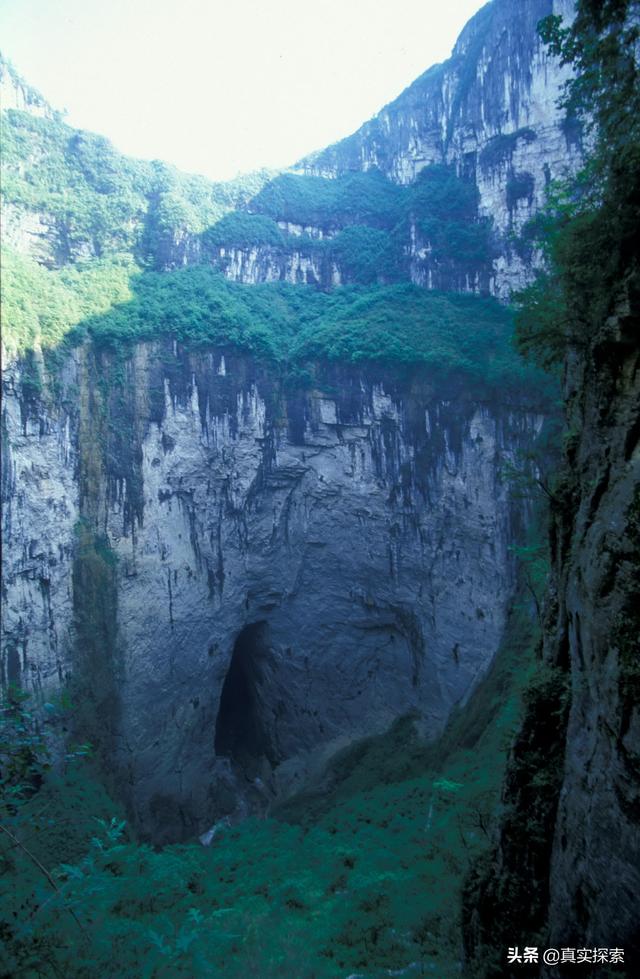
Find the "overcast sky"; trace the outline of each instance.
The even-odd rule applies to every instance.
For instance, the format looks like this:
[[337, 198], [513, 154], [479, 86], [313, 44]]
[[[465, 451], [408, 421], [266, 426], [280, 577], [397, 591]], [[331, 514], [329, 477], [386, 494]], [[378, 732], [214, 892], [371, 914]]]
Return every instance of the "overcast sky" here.
[[3, 51], [21, 74], [57, 108], [67, 108], [70, 124], [107, 135], [121, 151], [135, 156], [167, 160], [182, 169], [222, 180], [255, 168], [283, 166], [352, 132], [429, 66], [448, 57], [456, 37], [482, 0], [220, 0], [0, 0], [0, 35]]

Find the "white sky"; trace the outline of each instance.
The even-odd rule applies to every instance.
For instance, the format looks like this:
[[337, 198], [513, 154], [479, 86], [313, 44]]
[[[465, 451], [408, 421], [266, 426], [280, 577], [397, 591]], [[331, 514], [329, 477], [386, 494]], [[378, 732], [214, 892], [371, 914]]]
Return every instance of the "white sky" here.
[[0, 0], [0, 33], [3, 51], [21, 74], [57, 108], [67, 108], [70, 124], [107, 135], [121, 151], [134, 156], [167, 160], [182, 169], [222, 180], [255, 168], [283, 166], [350, 133], [393, 98], [427, 67], [448, 57], [459, 31], [484, 0], [239, 0], [33, 0]]

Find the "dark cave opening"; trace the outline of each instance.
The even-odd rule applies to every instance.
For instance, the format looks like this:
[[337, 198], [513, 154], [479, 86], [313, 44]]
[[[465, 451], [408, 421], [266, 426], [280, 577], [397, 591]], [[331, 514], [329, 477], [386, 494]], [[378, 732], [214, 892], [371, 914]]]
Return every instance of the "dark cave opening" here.
[[262, 667], [269, 653], [266, 622], [258, 622], [245, 627], [239, 634], [235, 642], [230, 664], [222, 689], [215, 731], [215, 755], [229, 758], [248, 773], [265, 756], [274, 764], [275, 760], [270, 734], [265, 723], [265, 708], [260, 695], [264, 680]]

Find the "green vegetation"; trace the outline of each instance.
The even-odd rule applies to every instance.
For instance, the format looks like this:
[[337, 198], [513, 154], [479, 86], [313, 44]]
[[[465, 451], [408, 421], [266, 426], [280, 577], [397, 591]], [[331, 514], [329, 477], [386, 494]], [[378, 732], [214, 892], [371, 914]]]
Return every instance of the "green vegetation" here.
[[439, 745], [425, 746], [417, 737], [411, 718], [398, 722], [389, 733], [357, 744], [340, 755], [330, 767], [320, 791], [290, 801], [275, 818], [252, 819], [218, 833], [209, 849], [194, 845], [170, 846], [159, 851], [127, 839], [120, 811], [107, 800], [87, 763], [66, 765], [64, 772], [51, 771], [44, 744], [23, 702], [5, 703], [0, 718], [0, 754], [2, 758], [2, 824], [9, 831], [0, 837], [0, 856], [4, 872], [0, 884], [0, 975], [18, 977], [66, 975], [83, 979], [101, 975], [124, 977], [286, 976], [321, 979], [361, 972], [371, 979], [415, 963], [407, 974], [435, 974], [444, 979], [459, 975], [461, 952], [459, 906], [461, 882], [473, 857], [488, 848], [491, 820], [499, 804], [499, 786], [506, 748], [518, 719], [520, 690], [530, 672], [535, 637], [527, 606], [517, 606], [499, 657], [467, 707], [454, 718]]
[[275, 220], [281, 220], [304, 226], [318, 226], [337, 229], [349, 224], [364, 224], [390, 230], [397, 224], [402, 215], [403, 188], [389, 181], [377, 169], [363, 172], [355, 172], [333, 179], [290, 173], [281, 174], [266, 184], [254, 198], [251, 204], [252, 209], [268, 215]]
[[449, 166], [433, 165], [423, 169], [412, 186], [402, 187], [394, 184], [376, 170], [351, 173], [332, 179], [295, 174], [283, 174], [268, 183], [252, 201], [251, 208], [266, 213], [276, 220], [340, 232], [335, 237], [318, 242], [306, 237], [289, 239], [285, 247], [326, 255], [337, 264], [348, 281], [366, 284], [407, 279], [405, 252], [410, 239], [410, 224], [414, 225], [422, 240], [430, 245], [430, 260], [466, 273], [486, 269], [491, 259], [492, 249], [489, 221], [478, 220], [478, 193], [475, 185], [461, 180]]
[[638, 193], [640, 169], [640, 75], [636, 55], [640, 31], [631, 0], [580, 0], [572, 26], [563, 28], [560, 16], [551, 16], [542, 22], [541, 35], [563, 62], [573, 64], [576, 77], [568, 83], [565, 100], [568, 115], [590, 129], [595, 145], [584, 170], [573, 180], [557, 187], [551, 193], [546, 213], [537, 223], [538, 239], [548, 258], [548, 270], [528, 289], [521, 293], [517, 332], [521, 349], [545, 366], [560, 362], [569, 346], [584, 352], [601, 332], [615, 305], [638, 292], [640, 285], [637, 230], [640, 223], [640, 199]]
[[386, 281], [393, 281], [399, 278], [399, 273], [401, 260], [397, 246], [389, 233], [375, 228], [361, 225], [352, 225], [347, 227], [328, 243], [330, 256], [338, 265], [343, 275], [351, 281], [365, 285], [374, 284], [381, 278]]
[[[424, 169], [410, 187], [401, 187], [392, 183], [376, 170], [349, 174], [332, 179], [290, 173], [280, 175], [265, 185], [250, 203], [251, 213], [237, 212], [225, 216], [202, 235], [205, 246], [248, 248], [263, 244], [279, 249], [282, 254], [295, 250], [337, 264], [345, 280], [364, 285], [402, 281], [408, 278], [406, 253], [413, 225], [422, 243], [429, 243], [429, 262], [450, 272], [474, 273], [488, 268], [492, 251], [490, 222], [478, 219], [478, 194], [476, 186], [459, 179], [450, 167], [433, 165]], [[317, 240], [308, 234], [286, 236], [277, 225], [276, 221], [293, 223], [304, 228], [318, 227], [334, 235]]]
[[235, 211], [226, 215], [203, 234], [203, 241], [209, 246], [231, 246], [242, 249], [263, 246], [284, 247], [284, 235], [274, 220], [267, 216], [240, 211]]
[[[539, 403], [548, 395], [549, 382], [519, 359], [511, 344], [512, 315], [494, 299], [466, 295], [429, 292], [406, 283], [389, 286], [347, 286], [329, 293], [280, 283], [248, 287], [226, 279], [221, 274], [201, 266], [166, 272], [136, 272], [133, 264], [123, 259], [105, 260], [48, 272], [27, 259], [7, 253], [4, 270], [6, 279], [4, 342], [10, 349], [22, 353], [35, 347], [62, 349], [61, 344], [75, 344], [87, 338], [112, 346], [165, 335], [193, 344], [229, 344], [266, 357], [288, 369], [323, 358], [354, 363], [372, 361], [404, 367], [427, 365], [442, 376], [455, 372], [473, 377], [479, 385], [514, 389], [527, 385]], [[109, 299], [121, 299], [111, 306]]]
[[475, 184], [464, 182], [448, 167], [435, 165], [422, 170], [413, 185], [408, 188], [408, 214], [415, 220], [417, 229], [425, 241], [429, 241], [432, 251], [432, 259], [437, 262], [452, 263], [462, 271], [471, 272], [486, 268], [492, 257], [491, 228], [489, 220], [477, 219], [478, 193]]
[[507, 181], [506, 193], [507, 199], [507, 205], [510, 210], [513, 210], [519, 201], [526, 198], [531, 204], [535, 183], [533, 175], [526, 171], [511, 174]]
[[344, 289], [330, 298], [322, 317], [304, 325], [296, 341], [295, 354], [309, 359], [325, 356], [345, 362], [374, 361], [404, 365], [425, 365], [444, 375], [458, 371], [473, 376], [478, 383], [508, 387], [523, 383], [522, 364], [510, 345], [511, 319], [510, 312], [493, 300], [470, 296], [429, 292], [407, 284], [388, 287], [377, 287], [366, 290]]
[[[37, 256], [43, 264], [7, 249], [3, 259], [3, 340], [10, 353], [51, 352], [89, 337], [110, 346], [167, 334], [188, 343], [231, 344], [277, 361], [293, 376], [312, 358], [341, 358], [351, 362], [374, 360], [402, 366], [428, 364], [446, 373], [456, 370], [492, 384], [520, 385], [524, 372], [534, 388], [538, 382], [520, 363], [510, 347], [510, 314], [491, 300], [424, 292], [407, 284], [406, 247], [412, 223], [430, 248], [429, 259], [448, 273], [474, 274], [488, 263], [491, 229], [477, 218], [477, 191], [445, 166], [427, 167], [411, 187], [397, 187], [376, 170], [349, 174], [334, 180], [288, 173], [267, 181], [264, 174], [230, 185], [214, 185], [202, 178], [181, 175], [167, 166], [122, 158], [103, 138], [71, 129], [58, 117], [37, 118], [21, 111], [5, 112], [4, 198], [12, 206], [42, 216], [45, 242]], [[296, 248], [313, 256], [325, 271], [335, 262], [354, 285], [326, 294], [307, 288], [276, 284], [248, 288], [230, 281], [203, 264], [164, 273], [158, 270], [187, 261], [177, 246], [191, 234], [203, 261], [222, 247], [250, 248], [265, 246], [280, 254]], [[333, 229], [333, 238], [287, 237], [275, 222], [287, 221]], [[38, 359], [31, 358], [24, 379], [35, 399], [43, 383]]]
[[59, 117], [38, 117], [22, 111], [9, 110], [3, 114], [3, 165], [2, 192], [5, 203], [37, 213], [50, 225], [51, 245], [57, 265], [93, 256], [98, 258], [121, 253], [133, 254], [141, 261], [154, 261], [164, 239], [180, 232], [199, 233], [257, 192], [268, 177], [266, 172], [248, 175], [240, 180], [218, 184], [196, 175], [186, 175], [163, 163], [136, 160], [120, 155], [104, 137], [73, 129]]
[[3, 253], [2, 268], [3, 342], [10, 352], [22, 353], [40, 347], [52, 347], [61, 343], [73, 328], [90, 316], [107, 312], [116, 304], [125, 302], [131, 298], [130, 280], [137, 268], [132, 260], [127, 258], [95, 261], [82, 266], [66, 266], [59, 270], [48, 271], [31, 259], [6, 249]]
[[[13, 227], [22, 228], [26, 217], [33, 253], [48, 269], [121, 256], [131, 256], [141, 268], [168, 269], [198, 262], [225, 264], [219, 257], [220, 248], [248, 249], [265, 246], [284, 256], [296, 251], [339, 265], [344, 280], [362, 285], [408, 279], [408, 255], [414, 227], [429, 252], [428, 263], [443, 275], [443, 286], [464, 287], [464, 275], [488, 274], [492, 252], [489, 222], [478, 220], [476, 187], [458, 178], [451, 167], [427, 166], [412, 186], [402, 187], [387, 179], [380, 171], [350, 172], [335, 179], [292, 173], [274, 176], [262, 172], [220, 185], [199, 176], [185, 175], [158, 161], [148, 162], [123, 157], [104, 137], [70, 128], [59, 115], [36, 116], [12, 109], [3, 114], [3, 198], [6, 209], [5, 231], [8, 242], [12, 240]], [[323, 229], [326, 238], [283, 233], [276, 222]], [[322, 287], [330, 285], [320, 276]]]
[[465, 182], [458, 178], [451, 168], [441, 165], [432, 165], [422, 170], [413, 184], [406, 189], [409, 210], [424, 219], [446, 222], [473, 221], [477, 213], [478, 199], [478, 192], [475, 184]]

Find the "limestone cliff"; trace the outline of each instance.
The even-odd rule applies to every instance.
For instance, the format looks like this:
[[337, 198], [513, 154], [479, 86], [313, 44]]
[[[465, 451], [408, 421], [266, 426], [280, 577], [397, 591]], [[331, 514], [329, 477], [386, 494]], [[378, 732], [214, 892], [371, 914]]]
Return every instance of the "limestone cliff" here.
[[[553, 564], [540, 669], [528, 696], [523, 724], [512, 748], [504, 789], [505, 807], [493, 860], [472, 874], [466, 886], [466, 948], [479, 976], [491, 975], [489, 949], [508, 945], [513, 935], [535, 935], [540, 944], [553, 947], [624, 948], [626, 975], [637, 975], [640, 951], [638, 894], [640, 890], [640, 695], [638, 666], [640, 651], [640, 407], [637, 264], [631, 268], [611, 300], [611, 312], [592, 338], [566, 355], [564, 392], [566, 408], [565, 454], [552, 498], [551, 541]], [[536, 970], [536, 975], [569, 975], [573, 967], [560, 968]], [[504, 975], [517, 976], [519, 968], [505, 969]], [[603, 975], [597, 966], [588, 975]]]
[[[37, 706], [64, 691], [70, 693], [72, 729], [92, 741], [140, 833], [159, 843], [194, 837], [222, 818], [261, 812], [305, 784], [333, 751], [412, 712], [426, 737], [435, 736], [478, 685], [501, 642], [515, 583], [514, 549], [528, 521], [530, 502], [514, 492], [504, 473], [535, 446], [547, 410], [535, 392], [498, 388], [458, 371], [305, 360], [304, 370], [200, 339], [188, 346], [170, 337], [135, 343], [133, 320], [121, 309], [123, 328], [44, 357], [37, 342], [27, 359], [6, 363], [2, 421], [3, 629], [2, 685], [17, 684], [34, 693]], [[71, 219], [15, 193], [3, 215], [10, 244], [50, 270], [124, 251], [153, 277], [185, 265], [205, 264], [244, 284], [283, 281], [325, 289], [352, 282], [375, 286], [408, 279], [428, 289], [508, 294], [529, 277], [538, 259], [525, 233], [550, 181], [579, 165], [582, 134], [556, 105], [566, 73], [545, 53], [534, 28], [541, 16], [571, 12], [568, 0], [521, 1], [493, 0], [465, 28], [449, 61], [432, 69], [353, 136], [301, 162], [298, 171], [236, 194], [134, 165], [121, 199], [103, 175], [91, 138], [64, 130], [62, 155], [101, 200], [124, 206], [125, 219], [96, 229], [83, 206]], [[481, 975], [507, 974], [496, 957], [520, 941], [563, 947], [624, 945], [630, 958], [640, 951], [638, 931], [640, 726], [638, 676], [640, 563], [638, 298], [629, 282], [593, 341], [573, 350], [566, 365], [567, 424], [564, 467], [551, 491], [553, 572], [539, 666], [526, 693], [524, 720], [512, 746], [493, 855], [468, 880], [464, 901], [467, 963]], [[445, 214], [420, 221], [413, 204], [445, 187], [462, 202], [456, 227], [474, 238], [466, 258], [437, 250]], [[12, 112], [49, 119], [47, 105], [9, 74]], [[291, 212], [303, 179], [326, 203], [297, 220]], [[363, 273], [351, 260], [368, 249], [373, 258]], [[31, 179], [42, 159], [35, 153], [25, 163]]]
[[33, 115], [41, 117], [53, 117], [55, 112], [38, 91], [31, 87], [22, 79], [11, 65], [0, 56], [0, 104], [4, 110], [15, 109], [28, 112]]
[[[639, 620], [640, 570], [640, 388], [639, 384], [640, 256], [638, 249], [638, 156], [639, 4], [634, 1], [609, 6], [580, 1], [571, 31], [551, 31], [551, 41], [576, 68], [576, 81], [569, 92], [575, 109], [594, 118], [594, 133], [586, 186], [574, 185], [574, 198], [589, 202], [558, 222], [550, 237], [549, 291], [551, 319], [534, 303], [529, 339], [537, 338], [539, 354], [563, 362], [566, 419], [564, 458], [551, 493], [551, 577], [540, 666], [527, 697], [523, 724], [512, 748], [503, 795], [504, 806], [493, 859], [470, 875], [467, 886], [466, 933], [471, 970], [479, 976], [495, 975], [490, 948], [511, 943], [514, 935], [535, 935], [534, 945], [581, 947], [589, 976], [637, 975], [640, 967], [640, 811]], [[559, 968], [531, 967], [532, 975], [569, 975], [574, 967], [562, 959]], [[608, 969], [603, 947], [618, 947], [618, 964]], [[518, 967], [507, 967], [503, 958], [504, 975], [517, 975]]]
[[[580, 130], [557, 104], [569, 71], [547, 52], [535, 30], [540, 19], [554, 12], [571, 19], [573, 7], [571, 0], [521, 0], [515, 5], [509, 0], [496, 0], [485, 5], [464, 28], [449, 60], [430, 69], [354, 135], [300, 162], [305, 171], [333, 177], [348, 170], [378, 168], [396, 182], [409, 185], [428, 164], [452, 163], [458, 173], [476, 184], [480, 197], [480, 214], [491, 218], [501, 243], [490, 289], [503, 297], [525, 281], [529, 259], [512, 241], [543, 203], [549, 182], [571, 172], [580, 161], [582, 151]], [[413, 276], [419, 280], [421, 251], [429, 242], [412, 241]]]
[[[357, 171], [381, 171], [392, 183], [411, 186], [427, 167], [446, 164], [478, 191], [478, 219], [491, 222], [494, 238], [491, 252], [465, 269], [445, 270], [434, 254], [434, 242], [412, 213], [402, 234], [403, 275], [428, 288], [452, 288], [467, 291], [489, 291], [504, 298], [527, 282], [538, 259], [526, 235], [526, 225], [544, 203], [549, 182], [574, 172], [582, 160], [583, 140], [579, 125], [557, 105], [570, 71], [549, 54], [535, 31], [540, 20], [553, 12], [572, 18], [572, 0], [519, 0], [516, 17], [512, 0], [494, 0], [483, 7], [464, 28], [448, 61], [433, 67], [352, 136], [297, 163], [295, 171], [335, 179]], [[330, 238], [344, 225], [323, 219], [309, 227], [286, 219], [278, 222], [284, 234], [280, 245], [240, 245], [229, 242], [212, 251], [208, 258], [231, 278], [250, 283], [279, 280], [317, 284], [327, 287], [352, 280], [349, 270], [333, 255], [324, 263], [318, 259], [317, 240]], [[253, 213], [264, 213], [260, 195], [246, 206]]]
[[640, 694], [638, 664], [640, 649], [640, 393], [638, 334], [638, 296], [627, 289], [587, 355], [577, 357], [569, 368], [567, 386], [569, 437], [564, 487], [566, 508], [555, 516], [554, 528], [558, 597], [558, 609], [547, 639], [547, 657], [570, 670], [571, 698], [566, 735], [566, 751], [550, 865], [550, 940], [553, 945], [581, 940], [601, 947], [615, 928], [616, 941], [627, 948], [627, 963], [640, 962], [640, 932], [638, 926], [638, 895], [640, 891]]
[[[406, 276], [427, 288], [453, 288], [468, 291], [489, 291], [504, 298], [527, 282], [538, 260], [526, 235], [526, 225], [543, 204], [550, 182], [574, 172], [582, 160], [583, 140], [579, 125], [557, 105], [570, 71], [547, 52], [535, 29], [542, 18], [554, 12], [572, 18], [572, 0], [519, 0], [516, 17], [512, 0], [494, 0], [483, 7], [464, 28], [449, 60], [433, 67], [352, 136], [297, 163], [297, 171], [333, 179], [358, 171], [379, 171], [396, 184], [411, 186], [426, 168], [446, 164], [478, 191], [478, 220], [489, 219], [494, 237], [492, 250], [484, 260], [450, 274], [434, 256], [434, 242], [411, 213], [402, 240]], [[329, 223], [308, 230], [284, 221], [285, 239], [280, 248], [255, 246], [218, 251], [212, 258], [229, 277], [248, 282], [277, 280], [304, 281], [329, 286], [350, 279], [349, 271], [334, 260], [323, 270], [309, 241], [295, 239], [304, 229], [306, 238], [325, 238], [336, 231]], [[247, 206], [261, 214], [260, 196]]]
[[169, 342], [139, 345], [123, 360], [85, 347], [68, 359], [58, 377], [59, 390], [29, 399], [13, 371], [5, 388], [4, 495], [6, 679], [20, 682], [41, 698], [67, 682], [78, 685], [76, 701], [88, 706], [90, 737], [120, 774], [137, 824], [156, 839], [173, 839], [205, 829], [217, 817], [242, 805], [264, 808], [276, 794], [292, 790], [323, 753], [361, 735], [384, 729], [395, 717], [415, 709], [428, 736], [440, 731], [452, 707], [465, 699], [490, 662], [501, 639], [515, 569], [511, 549], [526, 519], [526, 503], [513, 499], [502, 468], [534, 440], [543, 420], [532, 403], [474, 395], [462, 383], [415, 376], [403, 380], [379, 369], [319, 368], [311, 388], [291, 388], [265, 365], [227, 349], [191, 354]]
[[[248, 283], [279, 281], [310, 284], [327, 289], [340, 283], [409, 280], [427, 288], [492, 293], [504, 298], [527, 281], [540, 258], [527, 234], [527, 223], [541, 207], [550, 181], [574, 171], [582, 158], [581, 128], [557, 104], [569, 71], [547, 52], [535, 30], [540, 19], [554, 11], [571, 16], [572, 0], [518, 0], [516, 17], [512, 0], [492, 0], [475, 15], [461, 34], [450, 59], [428, 71], [352, 136], [302, 161], [286, 175], [317, 175], [304, 186], [275, 178], [271, 195], [265, 176], [255, 182], [259, 193], [210, 183], [202, 178], [181, 178], [156, 165], [115, 158], [113, 148], [96, 168], [94, 137], [68, 129], [55, 137], [56, 146], [38, 141], [49, 136], [16, 117], [21, 145], [31, 146], [30, 162], [61, 156], [78, 189], [88, 182], [93, 199], [87, 206], [98, 215], [105, 207], [104, 193], [120, 199], [111, 233], [97, 235], [84, 207], [76, 220], [69, 209], [57, 215], [37, 206], [32, 186], [19, 189], [25, 160], [6, 154], [4, 235], [9, 243], [51, 267], [131, 248], [161, 270], [197, 263], [213, 265], [231, 279]], [[420, 209], [420, 182], [432, 167], [448, 167], [473, 192], [457, 229], [434, 227], [430, 208]], [[330, 206], [331, 190], [316, 181], [336, 184], [361, 173], [377, 174], [391, 186], [350, 188], [352, 207]], [[5, 65], [3, 77], [13, 81], [6, 107], [41, 112], [46, 104], [38, 95], [20, 95], [26, 88]], [[350, 259], [354, 226], [362, 233], [357, 248], [373, 249], [371, 265], [364, 274]], [[119, 168], [131, 177], [121, 195], [108, 174]], [[361, 205], [383, 191], [386, 204], [376, 213]], [[244, 224], [225, 222], [223, 215], [238, 207]], [[438, 191], [444, 206], [447, 190]]]
[[[640, 960], [640, 934], [638, 930], [639, 842], [640, 717], [638, 684], [640, 563], [640, 405], [637, 296], [631, 287], [624, 295], [588, 350], [570, 356], [565, 387], [567, 410], [566, 454], [552, 508], [551, 539], [554, 563], [540, 676], [530, 694], [523, 725], [513, 747], [504, 789], [505, 815], [501, 822], [496, 856], [488, 869], [479, 868], [468, 882], [466, 906], [467, 948], [481, 975], [489, 975], [490, 949], [508, 943], [512, 934], [535, 934], [550, 947], [624, 947], [630, 976]], [[558, 975], [558, 970], [541, 970], [540, 975]]]
[[[258, 190], [224, 187], [121, 157], [102, 139], [16, 108], [9, 113], [5, 232], [12, 247], [38, 264], [16, 264], [16, 288], [44, 288], [56, 328], [69, 309], [88, 330], [85, 297], [55, 292], [73, 280], [57, 273], [81, 261], [119, 295], [109, 337], [43, 355], [39, 322], [23, 327], [33, 349], [25, 360], [6, 363], [3, 409], [4, 683], [19, 682], [43, 701], [65, 687], [76, 705], [75, 728], [93, 742], [128, 801], [135, 825], [158, 841], [191, 836], [222, 815], [267, 807], [274, 797], [293, 790], [329, 751], [354, 738], [382, 730], [400, 715], [416, 710], [426, 736], [438, 734], [454, 706], [465, 701], [498, 649], [514, 584], [514, 549], [527, 519], [527, 501], [513, 496], [503, 471], [532, 448], [547, 410], [538, 394], [463, 374], [476, 346], [488, 351], [483, 367], [488, 377], [505, 358], [469, 312], [469, 337], [455, 333], [450, 311], [440, 308], [441, 325], [417, 315], [410, 328], [435, 348], [430, 368], [338, 367], [320, 359], [292, 377], [285, 365], [204, 342], [188, 348], [168, 337], [169, 306], [198, 320], [180, 335], [195, 335], [208, 320], [249, 331], [251, 314], [220, 292], [199, 308], [204, 280], [187, 296], [177, 265], [210, 264], [247, 285], [275, 279], [322, 287], [355, 281], [368, 287], [410, 279], [428, 288], [504, 293], [510, 273], [524, 267], [508, 242], [541, 202], [546, 177], [573, 161], [555, 104], [563, 74], [541, 52], [534, 25], [551, 8], [547, 0], [526, 0], [526, 17], [511, 24], [504, 0], [494, 0], [468, 25], [448, 63], [432, 70], [356, 136], [303, 166], [333, 179], [291, 173], [258, 181]], [[156, 288], [143, 312], [127, 296], [125, 267]], [[381, 359], [367, 335], [345, 357]], [[143, 317], [145, 338], [160, 318], [164, 340], [132, 343]], [[395, 309], [371, 314], [373, 343]], [[311, 291], [298, 300], [299, 329], [309, 297], [329, 299]], [[409, 356], [399, 334], [390, 337], [402, 363]], [[65, 179], [75, 192], [62, 200], [56, 189]], [[527, 186], [526, 206], [515, 186]], [[438, 350], [447, 363], [434, 369]]]
[[[267, 807], [274, 798], [296, 788], [327, 753], [351, 739], [385, 729], [399, 715], [416, 710], [429, 737], [441, 730], [453, 706], [464, 702], [499, 647], [514, 580], [513, 547], [526, 523], [527, 503], [513, 498], [503, 468], [531, 447], [542, 425], [541, 398], [433, 370], [397, 372], [316, 362], [302, 384], [283, 367], [225, 347], [188, 349], [169, 339], [117, 348], [86, 342], [44, 362], [37, 328], [30, 358], [5, 363], [3, 413], [4, 681], [33, 690], [38, 703], [68, 688], [76, 705], [73, 726], [93, 742], [127, 798], [135, 824], [155, 839], [175, 839], [201, 832], [222, 815]], [[4, 235], [10, 246], [52, 271], [81, 261], [118, 264], [123, 252], [158, 271], [204, 262], [247, 284], [280, 279], [325, 288], [355, 279], [367, 283], [412, 278], [428, 287], [486, 291], [490, 288], [489, 223], [479, 221], [474, 175], [445, 153], [419, 156], [404, 138], [416, 121], [384, 124], [400, 166], [323, 181], [293, 174], [259, 184], [253, 196], [120, 157], [103, 139], [67, 128], [57, 117], [30, 118], [47, 105], [4, 66], [15, 97], [10, 104]], [[499, 0], [466, 30], [446, 71], [451, 79], [480, 78], [478, 37], [493, 51], [503, 33]], [[457, 233], [470, 249], [465, 262], [420, 239], [415, 209], [426, 200], [441, 239]], [[534, 20], [547, 6], [529, 3], [524, 60], [539, 56]], [[508, 33], [493, 75], [507, 79], [515, 35]], [[439, 114], [442, 99], [420, 82], [421, 113]], [[433, 169], [413, 191], [400, 187], [426, 163], [454, 164]], [[74, 187], [73, 203], [62, 208], [54, 189], [62, 179]], [[498, 108], [483, 131], [488, 140], [501, 131]], [[487, 115], [483, 99], [469, 97], [466, 113]], [[515, 108], [504, 130], [533, 120]], [[464, 119], [451, 116], [453, 144]], [[511, 150], [495, 167], [509, 173]], [[558, 77], [554, 73], [545, 92], [557, 95]], [[526, 85], [513, 94], [514, 107], [523, 100]]]

